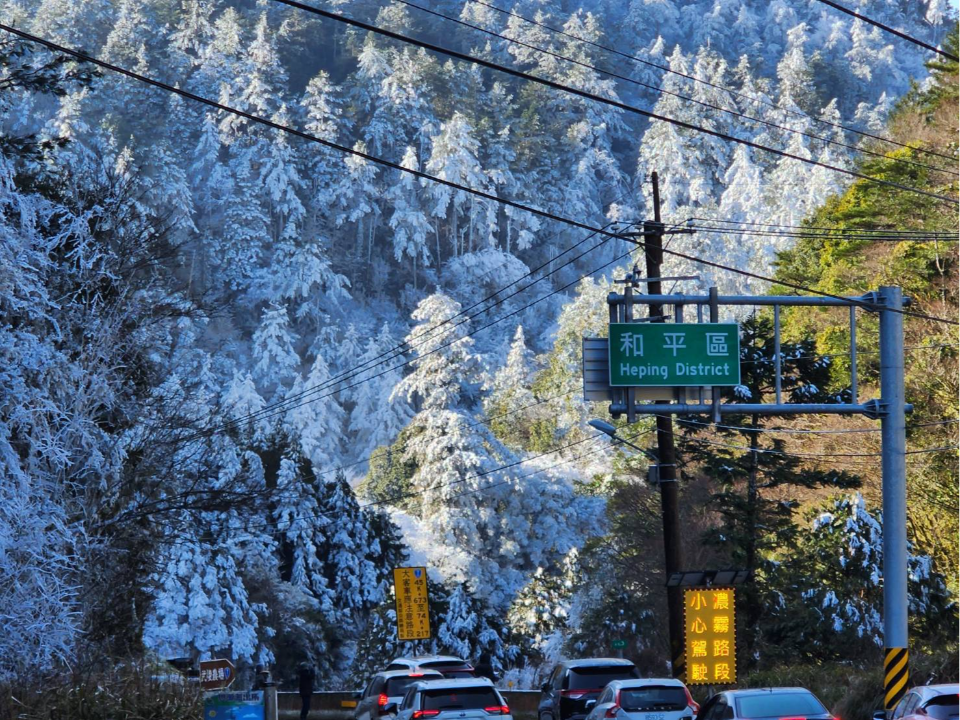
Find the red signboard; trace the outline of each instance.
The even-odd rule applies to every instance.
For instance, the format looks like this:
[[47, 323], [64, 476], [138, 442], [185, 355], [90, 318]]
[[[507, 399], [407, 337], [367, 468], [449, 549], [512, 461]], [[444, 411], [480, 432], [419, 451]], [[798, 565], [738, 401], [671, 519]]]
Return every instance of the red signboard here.
[[227, 688], [235, 681], [235, 668], [231, 661], [227, 659], [215, 659], [213, 660], [201, 661], [199, 664], [200, 681], [201, 687], [205, 690], [214, 690]]

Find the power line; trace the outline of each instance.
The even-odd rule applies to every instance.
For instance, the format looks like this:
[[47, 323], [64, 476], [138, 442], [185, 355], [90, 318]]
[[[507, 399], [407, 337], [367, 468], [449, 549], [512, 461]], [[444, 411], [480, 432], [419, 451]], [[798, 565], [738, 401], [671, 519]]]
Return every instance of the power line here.
[[[227, 427], [251, 420], [300, 399], [332, 387], [345, 380], [353, 379], [360, 372], [374, 368], [396, 359], [402, 358], [405, 353], [424, 345], [435, 336], [436, 332], [458, 318], [464, 317], [443, 333], [447, 335], [458, 327], [488, 312], [499, 305], [580, 259], [606, 242], [609, 238], [605, 238], [598, 243], [537, 279], [486, 307], [472, 315], [466, 315], [467, 311], [496, 296], [524, 278], [518, 279], [480, 301], [422, 332], [373, 358], [341, 372], [321, 384], [303, 390], [285, 398], [279, 402], [265, 407], [255, 412], [230, 421], [212, 430]], [[583, 238], [552, 260], [544, 263], [528, 273], [527, 277], [579, 246], [598, 233], [594, 232]], [[466, 334], [466, 338], [488, 327], [512, 316], [513, 312], [484, 327]], [[547, 295], [520, 308], [520, 312], [551, 296]], [[447, 347], [455, 340], [420, 356], [424, 357]], [[410, 361], [388, 369], [388, 371], [407, 365]], [[425, 337], [422, 342], [412, 344], [413, 341]], [[364, 380], [374, 379], [380, 375], [376, 375]]]
[[[283, 408], [257, 419], [268, 420], [315, 401], [329, 397], [343, 390], [355, 387], [400, 368], [408, 365], [460, 341], [463, 338], [457, 338], [451, 341], [417, 357], [387, 368], [379, 373], [361, 379], [351, 384], [343, 386], [319, 396], [300, 398], [304, 401]], [[583, 275], [533, 302], [474, 330], [469, 334], [474, 335], [527, 309], [533, 305], [566, 290], [579, 282], [586, 277], [595, 273], [602, 269], [627, 257], [634, 251], [631, 250], [607, 261], [589, 273]], [[215, 427], [211, 430], [200, 431], [182, 439], [176, 440], [178, 444], [202, 437], [216, 431]], [[244, 422], [243, 418], [233, 422]]]
[[562, 54], [517, 40], [450, 15], [423, 7], [409, 0], [394, 0], [399, 3], [429, 14], [492, 36], [509, 43], [519, 45], [556, 58], [662, 94], [666, 94], [717, 111], [726, 113], [749, 121], [825, 143], [895, 162], [907, 164], [937, 172], [960, 176], [960, 172], [928, 165], [906, 158], [891, 158], [886, 154], [806, 132], [748, 115], [733, 109], [726, 108], [640, 81], [566, 56]]
[[770, 101], [748, 95], [709, 81], [673, 69], [572, 34], [539, 21], [481, 0], [466, 0], [499, 12], [522, 20], [527, 23], [635, 62], [643, 64], [731, 94], [751, 102], [764, 105], [786, 114], [791, 114], [818, 123], [904, 148], [908, 148], [914, 151], [939, 157], [955, 162], [955, 157], [930, 150], [920, 148], [885, 137], [809, 115], [799, 109], [783, 108]]
[[[161, 89], [295, 136], [411, 175], [556, 221], [612, 238], [625, 239], [625, 237], [566, 217], [528, 206], [416, 170], [411, 169], [390, 161], [331, 142], [302, 131], [218, 102], [112, 64], [4, 24], [0, 23], [0, 29], [30, 41]], [[663, 248], [664, 253], [703, 265], [811, 294], [843, 301], [867, 309], [878, 309], [876, 304], [849, 298], [718, 263], [674, 250]], [[356, 26], [426, 47], [431, 45], [365, 23], [287, 0], [273, 0], [295, 7], [299, 7]], [[960, 325], [960, 321], [900, 309], [892, 311], [903, 315], [939, 322], [949, 325]], [[542, 84], [557, 85], [550, 81], [530, 76], [508, 68], [501, 68], [504, 72], [526, 78]], [[570, 88], [570, 92], [603, 102], [614, 102]], [[492, 63], [469, 56], [463, 56], [471, 61], [501, 69]], [[812, 161], [798, 159], [845, 173], [854, 173]], [[679, 121], [655, 116], [655, 119], [687, 126]], [[864, 179], [884, 184], [891, 184], [887, 181], [863, 176]], [[641, 247], [646, 247], [646, 243], [631, 237], [630, 241]], [[441, 48], [437, 52], [459, 55], [464, 54]], [[790, 157], [788, 153], [759, 146], [763, 149]], [[902, 189], [927, 195], [925, 191], [903, 187]], [[945, 201], [960, 204], [960, 200], [944, 197]], [[729, 138], [735, 142], [746, 143], [750, 142]], [[703, 130], [709, 134], [718, 134], [713, 131]]]
[[954, 235], [949, 237], [939, 237], [932, 235], [923, 235], [896, 237], [889, 235], [875, 235], [856, 233], [855, 231], [848, 233], [800, 232], [778, 231], [771, 231], [692, 225], [691, 228], [700, 231], [724, 235], [733, 235], [749, 237], [777, 237], [793, 239], [827, 239], [851, 241], [887, 242], [898, 243], [902, 242], [943, 243], [958, 242], [958, 237]]
[[477, 189], [458, 184], [399, 164], [319, 137], [230, 106], [116, 65], [0, 22], [0, 29], [53, 50], [99, 66], [138, 81], [271, 128], [380, 165], [409, 174], [415, 177], [475, 195], [484, 199], [518, 209], [548, 219], [615, 238], [619, 236], [614, 233], [606, 232], [585, 223], [539, 209]]
[[474, 56], [417, 39], [358, 20], [307, 5], [296, 0], [273, 0], [276, 2], [406, 43], [519, 78], [625, 111], [732, 142], [866, 181], [934, 198], [948, 203], [960, 205], [960, 201], [947, 196], [864, 174], [856, 171], [838, 167], [751, 141], [738, 138], [732, 135], [641, 109], [631, 105], [523, 72]]
[[[331, 380], [300, 392], [289, 398], [218, 426], [198, 433], [178, 442], [184, 442], [215, 431], [222, 428], [256, 419], [269, 419], [302, 406], [310, 402], [331, 396], [345, 389], [352, 388], [412, 363], [442, 350], [464, 338], [455, 339], [374, 375], [362, 379], [350, 385], [342, 386], [324, 395], [310, 399], [303, 403], [288, 404], [332, 387], [342, 380], [354, 379], [360, 371], [371, 370], [392, 360], [402, 358], [403, 352], [364, 368], [364, 363], [340, 374], [337, 379]], [[486, 329], [520, 313], [540, 302], [561, 292], [601, 269], [628, 256], [631, 250], [607, 262], [589, 273], [580, 276], [570, 283], [476, 329], [463, 336], [471, 337]], [[546, 277], [581, 258], [604, 243], [605, 239], [548, 273]], [[466, 317], [446, 331], [446, 336], [457, 327], [489, 311], [495, 304], [471, 316]], [[418, 344], [406, 347], [411, 350], [426, 344], [426, 340]], [[420, 335], [426, 334], [442, 326], [443, 322]], [[501, 302], [509, 298], [503, 298]]]
[[[361, 510], [384, 505], [394, 504], [399, 501], [416, 497], [498, 473], [588, 442], [607, 438], [603, 435], [598, 433], [582, 439], [568, 443], [557, 448], [487, 470], [468, 475], [448, 483], [437, 483], [421, 490], [398, 494], [359, 505]], [[446, 500], [487, 491], [495, 487], [513, 482], [509, 479], [487, 486], [467, 490], [447, 498]], [[515, 480], [522, 480], [569, 463], [569, 459], [534, 471]], [[300, 515], [297, 520], [326, 518], [337, 519], [328, 513]], [[276, 525], [278, 521], [266, 521], [262, 523], [246, 524], [245, 527], [270, 527]], [[602, 447], [572, 458], [576, 460], [609, 448], [606, 443]], [[647, 430], [636, 433], [628, 439], [635, 439], [653, 431]]]
[[791, 229], [792, 230], [818, 230], [844, 232], [851, 231], [855, 232], [880, 233], [893, 235], [926, 234], [941, 234], [955, 238], [957, 234], [952, 231], [929, 231], [917, 229], [912, 230], [904, 229], [892, 229], [880, 228], [876, 229], [844, 228], [839, 228], [828, 226], [798, 225], [779, 224], [765, 221], [730, 220], [726, 219], [691, 216], [688, 221], [693, 221], [726, 224], [756, 226]]
[[706, 428], [714, 427], [723, 430], [734, 430], [738, 432], [748, 432], [762, 434], [813, 435], [852, 435], [862, 433], [879, 433], [881, 428], [850, 428], [817, 430], [804, 428], [756, 428], [745, 425], [723, 425], [719, 423], [712, 423], [681, 419], [676, 422], [681, 425], [695, 425]]
[[820, 2], [867, 23], [875, 26], [889, 33], [936, 53], [955, 61], [960, 61], [960, 58], [925, 42], [906, 34], [878, 21], [872, 19], [831, 0], [817, 0]]

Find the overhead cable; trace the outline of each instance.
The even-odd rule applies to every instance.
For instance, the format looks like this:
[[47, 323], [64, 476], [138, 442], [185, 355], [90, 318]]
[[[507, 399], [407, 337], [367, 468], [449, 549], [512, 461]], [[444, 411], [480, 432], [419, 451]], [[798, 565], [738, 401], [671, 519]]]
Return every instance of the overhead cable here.
[[862, 234], [855, 231], [848, 232], [836, 231], [832, 233], [824, 232], [802, 232], [731, 228], [727, 227], [715, 227], [699, 225], [694, 225], [690, 228], [700, 231], [722, 235], [733, 235], [751, 237], [775, 237], [793, 239], [827, 239], [849, 241], [887, 242], [898, 243], [903, 242], [942, 243], [958, 242], [959, 238], [955, 234], [948, 237], [939, 237], [935, 235], [923, 235], [896, 237], [895, 236]]
[[[0, 29], [57, 51], [175, 94], [312, 142], [427, 180], [565, 224], [612, 238], [625, 239], [621, 235], [566, 217], [535, 208], [416, 170], [404, 167], [396, 163], [328, 141], [310, 134], [204, 97], [120, 67], [0, 22]], [[870, 310], [882, 309], [874, 303], [845, 297], [733, 267], [674, 250], [663, 248], [664, 253], [706, 266], [786, 287], [802, 292], [843, 301]], [[940, 322], [947, 325], [960, 325], [958, 321], [903, 309], [890, 309], [899, 314]], [[304, 5], [307, 10], [330, 15], [349, 24], [358, 24], [364, 27], [372, 27], [364, 23]], [[631, 237], [631, 242], [645, 249], [646, 243]], [[303, 5], [292, 0], [273, 0], [296, 6]], [[525, 76], [540, 83], [551, 82], [529, 76]], [[960, 200], [944, 197], [948, 202], [960, 204]], [[889, 183], [864, 176], [865, 179], [885, 184]], [[516, 71], [505, 69], [510, 74], [525, 75]], [[924, 191], [913, 189], [914, 193], [929, 194]], [[397, 34], [377, 28], [377, 32]], [[664, 117], [667, 122], [680, 123]], [[770, 149], [776, 154], [782, 151]], [[456, 52], [443, 49], [447, 53]], [[582, 92], [570, 89], [575, 93]], [[487, 62], [477, 59], [481, 63]]]
[[937, 47], [895, 29], [885, 24], [875, 20], [831, 0], [817, 0], [820, 2], [836, 9], [903, 39], [954, 61], [960, 61], [960, 58]]
[[735, 110], [710, 103], [679, 93], [652, 85], [566, 56], [501, 34], [447, 14], [421, 6], [409, 0], [393, 0], [396, 2], [492, 36], [509, 43], [516, 44], [559, 59], [629, 83], [675, 97], [717, 111], [726, 113], [736, 117], [828, 144], [888, 160], [960, 177], [960, 172], [924, 164], [907, 158], [890, 157], [885, 153], [855, 146], [839, 140], [834, 140], [752, 116]]
[[[462, 338], [457, 338], [418, 356], [389, 367], [379, 372], [346, 385], [341, 385], [332, 391], [310, 397], [301, 397], [297, 403], [279, 408], [276, 412], [272, 412], [258, 417], [261, 421], [280, 416], [291, 410], [301, 407], [312, 402], [332, 396], [344, 390], [353, 388], [398, 369], [408, 366], [427, 356], [440, 351], [462, 340]], [[606, 262], [587, 274], [579, 277], [574, 280], [529, 304], [494, 320], [472, 331], [469, 335], [474, 335], [527, 309], [533, 305], [568, 289], [590, 275], [629, 256], [634, 250], [630, 250]], [[178, 444], [202, 437], [216, 431], [221, 425], [217, 427], [200, 431], [175, 441]], [[223, 426], [245, 422], [246, 418], [242, 417], [228, 423], [224, 423]]]
[[794, 230], [819, 230], [845, 232], [859, 232], [898, 235], [921, 234], [925, 235], [929, 233], [948, 235], [954, 238], [957, 233], [950, 231], [928, 231], [920, 229], [859, 228], [838, 228], [829, 226], [797, 225], [779, 224], [766, 221], [757, 221], [735, 220], [717, 218], [692, 216], [687, 220], [692, 221], [726, 224], [783, 228]]
[[923, 195], [960, 206], [960, 200], [947, 196], [835, 166], [737, 137], [729, 134], [648, 111], [608, 98], [514, 69], [474, 56], [405, 35], [359, 20], [311, 6], [295, 0], [272, 0], [276, 2], [393, 39], [528, 81], [641, 116], [665, 122], [693, 131], [713, 136], [726, 141], [742, 145], [869, 182]]
[[771, 101], [745, 94], [718, 84], [624, 52], [554, 27], [537, 20], [497, 6], [483, 0], [466, 0], [519, 19], [548, 31], [644, 65], [655, 68], [728, 93], [754, 103], [765, 105], [784, 114], [791, 114], [818, 123], [904, 148], [909, 148], [917, 152], [934, 156], [956, 162], [956, 157], [931, 150], [920, 148], [859, 129], [812, 116], [799, 109], [784, 108]]
[[[571, 251], [596, 235], [596, 231], [585, 237], [562, 252], [555, 258], [542, 264], [519, 279], [492, 293], [485, 298], [437, 324], [423, 331], [370, 359], [340, 372], [319, 385], [306, 388], [299, 392], [286, 397], [282, 401], [266, 406], [255, 412], [224, 423], [216, 429], [224, 428], [250, 421], [302, 398], [335, 386], [345, 380], [353, 379], [360, 372], [373, 369], [393, 360], [402, 358], [405, 354], [425, 345], [429, 340], [434, 339], [440, 330], [442, 335], [447, 335], [461, 325], [473, 320], [570, 265], [604, 244], [609, 238], [603, 239], [583, 252], [508, 295], [496, 298], [499, 294]], [[498, 299], [493, 303], [470, 316], [468, 311], [494, 298]], [[420, 356], [425, 356], [444, 348], [452, 343], [448, 343]], [[545, 298], [541, 298], [524, 306], [521, 310], [525, 310]], [[458, 318], [463, 318], [445, 330], [444, 328]], [[497, 324], [510, 315], [496, 320], [493, 324]], [[479, 331], [473, 331], [464, 336], [468, 337]], [[394, 368], [404, 367], [405, 363]]]

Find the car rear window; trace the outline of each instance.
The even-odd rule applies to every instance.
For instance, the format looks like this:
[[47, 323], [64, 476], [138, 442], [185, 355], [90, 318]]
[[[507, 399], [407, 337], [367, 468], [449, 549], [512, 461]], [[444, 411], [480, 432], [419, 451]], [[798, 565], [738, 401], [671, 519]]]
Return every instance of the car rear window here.
[[433, 660], [435, 661], [430, 661], [419, 663], [419, 667], [428, 668], [453, 667], [464, 667], [466, 663], [448, 660]]
[[652, 710], [684, 710], [687, 706], [687, 698], [683, 688], [674, 686], [647, 686], [642, 688], [630, 689], [621, 689], [620, 694], [620, 705], [623, 710], [628, 712]]
[[502, 705], [501, 701], [492, 687], [469, 687], [465, 688], [448, 688], [432, 690], [427, 690], [422, 693], [422, 710], [447, 710], [478, 709]]
[[457, 670], [442, 669], [441, 672], [444, 677], [450, 679], [455, 679], [472, 678], [476, 677], [475, 672], [467, 669]]
[[781, 717], [790, 716], [803, 716], [811, 714], [824, 714], [828, 711], [813, 695], [806, 693], [771, 693], [769, 694], [750, 696], [737, 699], [738, 717], [749, 718]]
[[596, 666], [594, 667], [585, 667], [571, 668], [565, 682], [566, 688], [572, 690], [601, 689], [614, 680], [639, 678], [639, 674], [634, 666]]
[[960, 697], [956, 694], [948, 694], [935, 697], [928, 701], [924, 707], [928, 716], [934, 720], [956, 720], [960, 715]]
[[398, 676], [389, 678], [386, 687], [385, 694], [391, 697], [403, 696], [410, 685], [421, 680], [433, 678], [440, 679], [432, 674], [428, 677], [424, 677], [423, 674], [414, 676]]

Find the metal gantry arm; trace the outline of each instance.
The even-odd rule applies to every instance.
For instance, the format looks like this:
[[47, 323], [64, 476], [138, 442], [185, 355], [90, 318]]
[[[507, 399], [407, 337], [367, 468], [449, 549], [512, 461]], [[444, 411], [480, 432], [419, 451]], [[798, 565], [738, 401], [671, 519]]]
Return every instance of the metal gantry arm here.
[[[715, 387], [656, 388], [610, 387], [610, 367], [600, 363], [609, 341], [602, 338], [584, 338], [584, 397], [588, 400], [610, 400], [609, 411], [616, 417], [624, 413], [631, 420], [638, 415], [710, 415], [716, 423], [723, 415], [744, 414], [770, 415], [857, 414], [881, 421], [882, 502], [883, 510], [883, 610], [885, 657], [884, 668], [884, 705], [889, 711], [902, 699], [909, 682], [906, 505], [906, 457], [905, 414], [913, 408], [905, 402], [904, 379], [903, 310], [909, 303], [898, 287], [883, 287], [866, 295], [848, 297], [758, 296], [720, 296], [714, 287], [706, 294], [664, 294], [646, 295], [634, 292], [634, 277], [628, 277], [625, 292], [608, 294], [610, 322], [633, 322], [633, 305], [638, 304], [661, 307], [673, 306], [675, 322], [682, 322], [684, 306], [695, 305], [698, 322], [703, 323], [704, 307], [710, 308], [710, 322], [717, 322], [719, 306], [764, 306], [773, 307], [775, 386], [773, 403], [721, 403]], [[781, 307], [828, 307], [849, 308], [850, 403], [784, 403], [782, 386]], [[879, 314], [880, 380], [881, 397], [861, 403], [859, 395], [857, 345], [857, 309]], [[614, 426], [600, 420], [589, 424], [621, 442], [635, 446], [616, 436]], [[635, 403], [636, 396], [654, 400], [646, 403]], [[712, 393], [708, 403], [704, 397], [708, 390]]]
[[[699, 388], [694, 399], [689, 393], [674, 392], [673, 402], [631, 403], [629, 399], [636, 392], [614, 387], [610, 393], [610, 411], [615, 417], [625, 413], [630, 418], [638, 414], [710, 415], [715, 423], [724, 415], [741, 414], [776, 415], [820, 414], [849, 415], [860, 414], [872, 419], [879, 419], [883, 413], [880, 400], [859, 401], [857, 334], [857, 308], [864, 308], [883, 313], [879, 294], [874, 292], [845, 298], [789, 296], [737, 296], [719, 295], [714, 287], [706, 295], [685, 293], [653, 295], [634, 292], [633, 287], [627, 287], [623, 293], [611, 292], [607, 298], [612, 322], [649, 322], [648, 318], [634, 319], [633, 305], [673, 306], [674, 322], [683, 322], [683, 308], [688, 305], [696, 306], [697, 322], [704, 322], [704, 307], [709, 309], [710, 322], [718, 322], [719, 306], [764, 306], [773, 308], [774, 336], [774, 403], [721, 403], [718, 390], [707, 385]], [[781, 307], [845, 307], [849, 309], [850, 345], [850, 385], [851, 401], [847, 403], [789, 403], [783, 401], [781, 335]], [[706, 393], [710, 393], [709, 401], [705, 400]], [[913, 409], [906, 405], [907, 412]]]

